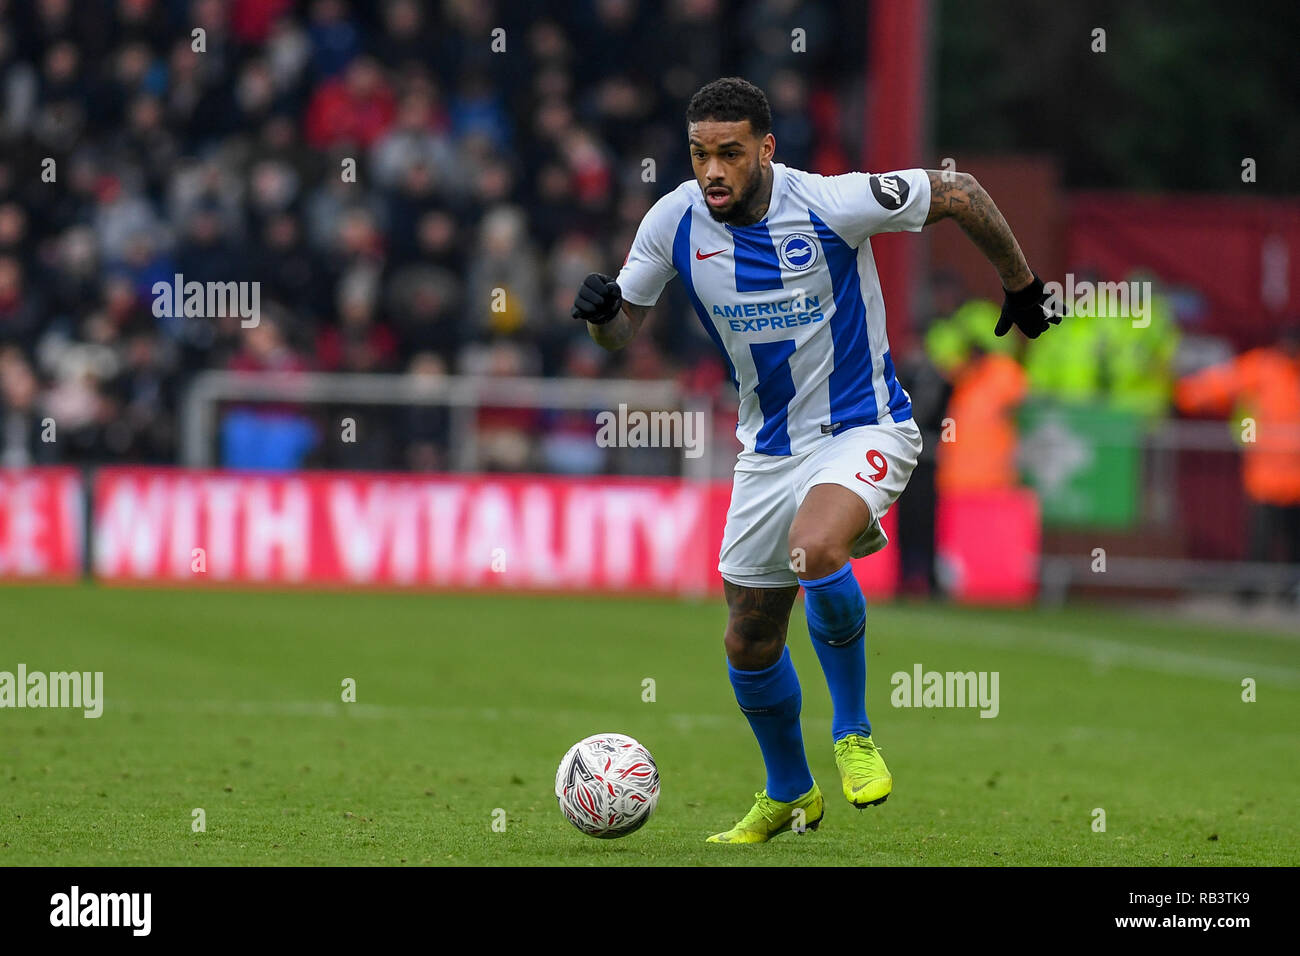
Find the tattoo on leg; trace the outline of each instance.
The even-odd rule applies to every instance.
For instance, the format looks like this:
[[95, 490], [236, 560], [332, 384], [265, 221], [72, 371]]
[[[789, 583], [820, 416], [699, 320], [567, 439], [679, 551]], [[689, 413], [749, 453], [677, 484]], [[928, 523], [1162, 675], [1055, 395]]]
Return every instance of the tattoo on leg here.
[[792, 607], [799, 587], [769, 588], [746, 588], [724, 581], [724, 590], [730, 613], [729, 630], [747, 642], [763, 643], [784, 640]]

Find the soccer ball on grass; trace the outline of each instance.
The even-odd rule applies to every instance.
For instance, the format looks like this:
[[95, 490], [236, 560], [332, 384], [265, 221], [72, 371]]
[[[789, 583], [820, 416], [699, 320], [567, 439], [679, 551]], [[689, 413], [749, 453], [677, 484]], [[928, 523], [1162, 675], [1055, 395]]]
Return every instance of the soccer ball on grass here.
[[623, 734], [605, 733], [584, 738], [568, 750], [557, 769], [555, 791], [561, 811], [574, 826], [587, 835], [604, 839], [626, 836], [642, 827], [653, 813], [659, 797], [659, 776], [656, 764], [647, 749], [634, 739]]

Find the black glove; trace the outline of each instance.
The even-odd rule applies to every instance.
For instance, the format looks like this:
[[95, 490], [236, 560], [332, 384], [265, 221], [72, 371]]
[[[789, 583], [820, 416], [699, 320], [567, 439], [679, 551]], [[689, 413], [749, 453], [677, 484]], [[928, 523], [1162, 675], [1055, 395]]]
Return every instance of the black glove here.
[[1045, 292], [1042, 280], [1035, 274], [1031, 283], [1023, 289], [1013, 292], [1004, 289], [1005, 298], [1000, 317], [995, 328], [995, 335], [1004, 336], [1014, 324], [1028, 338], [1035, 339], [1052, 324], [1059, 324], [1061, 317], [1052, 306], [1049, 294]]
[[572, 312], [573, 318], [599, 325], [609, 322], [619, 314], [622, 302], [621, 289], [612, 277], [597, 273], [592, 273], [587, 276], [577, 294]]

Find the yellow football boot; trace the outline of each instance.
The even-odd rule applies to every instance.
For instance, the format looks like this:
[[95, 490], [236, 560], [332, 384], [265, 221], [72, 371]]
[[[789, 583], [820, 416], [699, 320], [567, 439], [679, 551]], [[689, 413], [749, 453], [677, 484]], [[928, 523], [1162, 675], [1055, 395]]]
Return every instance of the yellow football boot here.
[[815, 782], [807, 793], [791, 802], [781, 802], [769, 798], [764, 790], [756, 794], [756, 802], [753, 807], [732, 829], [709, 837], [706, 842], [730, 844], [748, 844], [765, 842], [780, 833], [789, 830], [799, 833], [817, 829], [824, 814], [824, 800], [821, 792]]
[[834, 748], [836, 763], [841, 775], [844, 797], [859, 809], [884, 803], [892, 791], [892, 777], [878, 749], [870, 736], [851, 734], [834, 743]]

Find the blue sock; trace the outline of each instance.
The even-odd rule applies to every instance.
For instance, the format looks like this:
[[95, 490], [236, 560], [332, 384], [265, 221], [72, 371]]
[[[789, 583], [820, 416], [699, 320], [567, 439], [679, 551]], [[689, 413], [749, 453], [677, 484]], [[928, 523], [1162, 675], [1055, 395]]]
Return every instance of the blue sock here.
[[766, 792], [774, 801], [789, 802], [808, 792], [813, 787], [813, 780], [806, 760], [800, 724], [801, 694], [797, 676], [787, 647], [776, 664], [760, 671], [740, 671], [728, 664], [728, 670], [738, 703], [749, 722], [761, 749], [767, 773]]
[[805, 590], [805, 615], [814, 647], [824, 672], [833, 703], [832, 737], [836, 741], [853, 732], [867, 737], [871, 732], [865, 706], [866, 672], [865, 640], [866, 602], [860, 587], [853, 575], [851, 565], [847, 562], [841, 569], [825, 577], [801, 582]]

